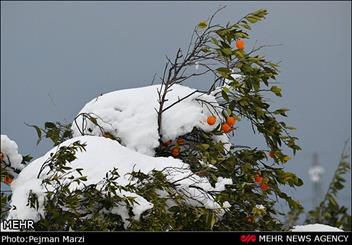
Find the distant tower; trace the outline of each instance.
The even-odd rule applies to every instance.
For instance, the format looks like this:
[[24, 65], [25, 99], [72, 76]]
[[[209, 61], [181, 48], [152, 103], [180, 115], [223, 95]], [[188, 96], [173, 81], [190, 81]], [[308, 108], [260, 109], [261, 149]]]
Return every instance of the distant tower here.
[[324, 169], [320, 164], [318, 159], [318, 155], [319, 154], [315, 153], [313, 155], [313, 160], [312, 165], [309, 169], [309, 173], [310, 179], [311, 180], [313, 184], [313, 188], [312, 201], [313, 208], [317, 206], [318, 205], [322, 195], [322, 181], [321, 181], [323, 173], [324, 173]]

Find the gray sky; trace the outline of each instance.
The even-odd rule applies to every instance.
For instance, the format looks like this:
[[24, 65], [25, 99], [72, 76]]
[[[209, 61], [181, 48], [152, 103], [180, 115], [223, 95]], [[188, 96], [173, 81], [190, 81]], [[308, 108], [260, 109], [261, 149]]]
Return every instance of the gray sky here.
[[[303, 150], [291, 161], [287, 165], [287, 169], [295, 172], [305, 180], [305, 187], [292, 192], [307, 208], [311, 207], [311, 185], [307, 172], [312, 160], [312, 154], [317, 151], [321, 163], [326, 169], [324, 187], [325, 191], [335, 169], [345, 141], [351, 136], [351, 2], [163, 2], [11, 2], [1, 1], [1, 134], [5, 134], [18, 143], [21, 153], [37, 157], [49, 150], [50, 145], [47, 141], [36, 147], [36, 134], [34, 129], [25, 126], [24, 122], [43, 126], [45, 121], [71, 121], [85, 103], [100, 94], [120, 89], [149, 85], [155, 72], [161, 72], [165, 61], [165, 55], [173, 56], [178, 47], [186, 47], [194, 26], [202, 19], [207, 19], [222, 3], [228, 6], [215, 20], [222, 24], [236, 20], [250, 12], [260, 8], [266, 8], [269, 12], [267, 19], [255, 25], [250, 33], [252, 40], [246, 43], [250, 48], [256, 41], [260, 44], [282, 44], [282, 46], [262, 50], [268, 59], [281, 62], [281, 74], [278, 79], [283, 89], [283, 98], [272, 101], [275, 107], [284, 106], [291, 109], [287, 122], [298, 129], [296, 134], [300, 139], [299, 143]], [[242, 144], [255, 145], [262, 144], [245, 124], [232, 140]], [[349, 177], [349, 187], [341, 195], [341, 199], [344, 204], [350, 206], [351, 188]], [[188, 85], [202, 89], [210, 85], [201, 81]]]

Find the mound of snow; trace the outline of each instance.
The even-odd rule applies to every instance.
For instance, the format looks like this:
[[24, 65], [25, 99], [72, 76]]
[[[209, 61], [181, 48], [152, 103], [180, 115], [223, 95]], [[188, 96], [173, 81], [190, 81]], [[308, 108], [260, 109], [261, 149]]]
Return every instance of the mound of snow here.
[[13, 169], [17, 170], [21, 170], [25, 167], [22, 163], [22, 157], [23, 156], [18, 153], [18, 147], [15, 141], [9, 139], [7, 135], [1, 135], [1, 143], [0, 145], [1, 149], [1, 153], [2, 153], [4, 157], [3, 161], [5, 162], [7, 168], [5, 169], [12, 175], [16, 175], [13, 171]]
[[[86, 184], [96, 184], [104, 178], [106, 173], [114, 168], [118, 168], [118, 172], [120, 176], [116, 181], [119, 185], [126, 185], [130, 182], [128, 173], [139, 170], [144, 173], [148, 173], [154, 169], [159, 170], [163, 170], [169, 182], [177, 182], [179, 191], [189, 198], [189, 205], [205, 207], [211, 209], [219, 209], [221, 215], [222, 207], [210, 197], [204, 194], [199, 188], [209, 191], [220, 191], [224, 190], [226, 184], [233, 184], [231, 179], [220, 178], [213, 188], [205, 177], [200, 177], [192, 173], [188, 165], [178, 159], [170, 157], [152, 157], [135, 152], [113, 140], [104, 137], [90, 136], [81, 136], [69, 140], [54, 148], [43, 156], [33, 161], [25, 167], [14, 181], [11, 186], [13, 194], [11, 204], [18, 208], [9, 212], [8, 219], [32, 219], [36, 221], [40, 218], [39, 214], [45, 216], [43, 208], [43, 203], [45, 196], [45, 191], [41, 185], [41, 181], [46, 175], [45, 171], [37, 178], [38, 173], [43, 163], [50, 157], [50, 153], [54, 152], [61, 146], [67, 146], [76, 141], [86, 144], [86, 151], [76, 153], [77, 159], [71, 162], [70, 166], [74, 169], [79, 168], [83, 168], [82, 174], [88, 177]], [[136, 201], [140, 204], [135, 204], [133, 208], [134, 218], [138, 219], [141, 213], [153, 207], [152, 203], [148, 202], [145, 198], [134, 193], [123, 193], [123, 194], [137, 197]], [[28, 196], [30, 190], [37, 194], [39, 199], [39, 210], [33, 209], [26, 205]], [[115, 212], [121, 215], [127, 226], [128, 211], [121, 204], [121, 207], [116, 207]]]
[[290, 231], [297, 232], [342, 232], [344, 231], [338, 228], [327, 225], [321, 224], [307, 224], [309, 225], [294, 226], [292, 230]]
[[[154, 148], [159, 147], [158, 134], [157, 111], [159, 107], [157, 90], [160, 89], [160, 85], [155, 85], [140, 88], [120, 90], [108, 93], [93, 99], [84, 106], [78, 115], [85, 113], [91, 113], [91, 115], [98, 118], [97, 122], [103, 129], [111, 134], [115, 137], [120, 139], [122, 144], [134, 151], [151, 156], [155, 155]], [[191, 132], [195, 126], [205, 131], [211, 131], [220, 123], [219, 119], [215, 125], [211, 126], [207, 124], [207, 117], [215, 113], [209, 103], [217, 106], [218, 104], [214, 96], [205, 94], [198, 92], [191, 88], [175, 84], [167, 95], [167, 100], [164, 105], [164, 109], [177, 101], [194, 92], [194, 94], [181, 101], [165, 111], [162, 117], [162, 129], [163, 141], [172, 140], [181, 135]], [[89, 120], [83, 120], [83, 116], [78, 116], [72, 125], [73, 135], [80, 137], [83, 125], [85, 135], [86, 134], [101, 136], [102, 133], [99, 127]], [[215, 139], [227, 143], [228, 138], [225, 136]], [[199, 100], [207, 101], [206, 105]]]

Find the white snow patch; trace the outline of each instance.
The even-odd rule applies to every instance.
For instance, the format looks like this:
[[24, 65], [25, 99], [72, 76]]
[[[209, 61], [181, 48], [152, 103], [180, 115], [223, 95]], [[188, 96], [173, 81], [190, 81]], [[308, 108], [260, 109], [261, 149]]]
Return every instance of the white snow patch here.
[[[160, 85], [156, 85], [139, 88], [121, 90], [108, 93], [93, 99], [84, 106], [78, 114], [85, 113], [91, 113], [91, 115], [98, 118], [97, 122], [104, 130], [121, 139], [122, 144], [131, 149], [140, 153], [152, 156], [155, 154], [154, 149], [159, 146], [158, 135], [157, 111], [159, 107], [157, 90], [160, 89]], [[182, 135], [191, 132], [195, 126], [207, 132], [213, 130], [220, 122], [219, 118], [216, 124], [211, 126], [207, 124], [207, 117], [212, 114], [217, 115], [211, 106], [201, 103], [199, 99], [217, 106], [219, 106], [214, 96], [197, 92], [163, 112], [162, 123], [162, 129], [163, 141], [173, 140]], [[170, 105], [195, 91], [195, 89], [175, 84], [167, 95], [167, 100], [164, 105], [164, 109]], [[102, 135], [101, 129], [87, 119], [84, 133], [98, 136]], [[73, 136], [80, 136], [82, 129], [82, 116], [78, 116], [72, 126]], [[222, 141], [227, 142], [226, 136], [218, 139]], [[87, 132], [89, 127], [91, 132]]]
[[297, 232], [334, 232], [339, 232], [344, 231], [338, 228], [323, 224], [309, 224], [307, 225], [294, 226], [292, 230], [290, 231]]
[[225, 185], [231, 185], [233, 184], [232, 179], [225, 178], [221, 177], [218, 177], [217, 182], [215, 186], [215, 190], [218, 191], [224, 191], [225, 189]]
[[261, 209], [264, 210], [265, 208], [262, 204], [258, 205], [257, 203], [256, 207], [257, 209]]
[[24, 164], [22, 164], [22, 155], [18, 153], [18, 146], [15, 141], [11, 140], [7, 135], [1, 135], [1, 142], [0, 147], [1, 145], [1, 151], [4, 156], [4, 161], [6, 164], [6, 166], [12, 167], [5, 169], [12, 175], [16, 175], [11, 168], [18, 170], [22, 170], [24, 168]]
[[227, 201], [226, 200], [223, 204], [223, 207], [226, 208], [226, 209], [231, 207], [231, 204]]

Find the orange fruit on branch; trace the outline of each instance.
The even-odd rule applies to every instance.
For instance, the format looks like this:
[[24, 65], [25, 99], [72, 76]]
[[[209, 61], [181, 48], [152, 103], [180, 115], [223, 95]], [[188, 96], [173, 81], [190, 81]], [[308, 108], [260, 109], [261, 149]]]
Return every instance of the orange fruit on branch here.
[[175, 157], [179, 156], [180, 152], [180, 149], [177, 147], [175, 147], [171, 149], [171, 154], [174, 158]]
[[4, 176], [4, 181], [3, 182], [8, 185], [10, 185], [12, 183], [13, 179], [9, 176]]
[[232, 130], [231, 126], [226, 123], [225, 122], [222, 126], [222, 130], [226, 133], [228, 133]]
[[229, 117], [228, 117], [226, 122], [228, 125], [232, 127], [233, 126], [234, 126], [236, 122], [236, 118], [231, 116]]
[[185, 140], [184, 139], [180, 137], [180, 138], [177, 139], [177, 144], [181, 145], [185, 144]]
[[207, 123], [210, 125], [214, 125], [216, 122], [216, 117], [212, 115], [213, 116], [209, 116], [207, 119]]
[[245, 45], [245, 43], [242, 39], [238, 39], [237, 41], [236, 39], [236, 48], [239, 49], [244, 49]]
[[260, 188], [264, 191], [265, 191], [269, 189], [269, 186], [266, 184], [261, 184]]
[[261, 184], [263, 180], [263, 177], [259, 175], [256, 175], [255, 180], [256, 183]]

